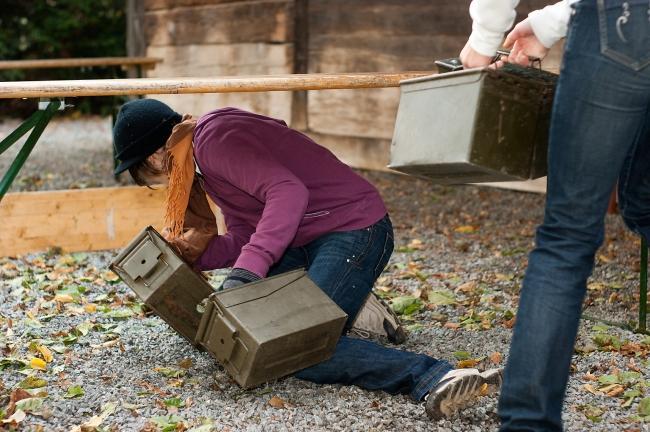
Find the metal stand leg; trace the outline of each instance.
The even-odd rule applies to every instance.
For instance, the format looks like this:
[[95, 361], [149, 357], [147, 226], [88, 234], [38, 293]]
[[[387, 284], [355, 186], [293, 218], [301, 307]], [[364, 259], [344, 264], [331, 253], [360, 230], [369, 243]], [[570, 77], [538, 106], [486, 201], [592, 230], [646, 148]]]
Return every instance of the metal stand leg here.
[[648, 245], [645, 238], [642, 236], [641, 243], [640, 279], [639, 321], [639, 332], [647, 332], [647, 305], [648, 301], [647, 297], [648, 279]]
[[62, 103], [59, 99], [49, 103], [45, 110], [39, 111], [35, 113], [8, 136], [0, 142], [0, 155], [31, 129], [33, 129], [23, 146], [0, 182], [0, 201], [1, 201], [30, 154], [45, 128]]

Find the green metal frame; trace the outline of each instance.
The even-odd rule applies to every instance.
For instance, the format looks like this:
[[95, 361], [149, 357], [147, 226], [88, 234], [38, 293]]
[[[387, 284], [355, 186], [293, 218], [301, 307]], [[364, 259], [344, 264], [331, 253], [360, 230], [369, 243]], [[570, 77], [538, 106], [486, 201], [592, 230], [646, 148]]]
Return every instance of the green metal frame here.
[[641, 332], [647, 332], [647, 311], [648, 301], [647, 297], [648, 279], [648, 245], [646, 239], [642, 236], [641, 243], [640, 277], [640, 287], [639, 310], [639, 325], [638, 330]]
[[0, 142], [0, 154], [3, 153], [24, 135], [31, 130], [31, 132], [26, 141], [0, 182], [0, 202], [8, 190], [27, 159], [48, 123], [60, 107], [63, 102], [59, 100], [50, 101], [44, 110], [40, 110], [36, 112], [26, 120], [15, 130]]

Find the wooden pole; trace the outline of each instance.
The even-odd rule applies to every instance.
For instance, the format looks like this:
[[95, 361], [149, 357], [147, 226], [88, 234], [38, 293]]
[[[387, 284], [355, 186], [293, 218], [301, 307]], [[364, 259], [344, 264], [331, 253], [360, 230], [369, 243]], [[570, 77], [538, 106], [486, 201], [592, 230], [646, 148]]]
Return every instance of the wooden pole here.
[[158, 63], [162, 62], [162, 58], [144, 57], [93, 57], [89, 58], [75, 58], [53, 59], [17, 60], [8, 60], [0, 61], [0, 70], [26, 69], [57, 68], [89, 67], [96, 66], [141, 66], [147, 68], [153, 68]]
[[399, 73], [360, 73], [338, 74], [304, 74], [257, 76], [241, 76], [206, 78], [163, 78], [84, 80], [34, 81], [0, 82], [0, 98], [45, 98], [68, 97], [125, 95], [214, 93], [315, 90], [336, 89], [358, 89], [398, 87], [400, 81], [432, 74], [434, 72], [401, 72]]

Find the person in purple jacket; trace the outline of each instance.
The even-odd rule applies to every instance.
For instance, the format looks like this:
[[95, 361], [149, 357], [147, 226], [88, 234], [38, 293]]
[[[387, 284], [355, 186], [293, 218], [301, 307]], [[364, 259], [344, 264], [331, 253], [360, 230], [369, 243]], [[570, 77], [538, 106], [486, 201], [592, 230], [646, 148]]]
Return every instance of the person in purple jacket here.
[[[332, 153], [282, 121], [234, 108], [217, 109], [195, 120], [188, 116], [183, 117], [161, 102], [151, 99], [130, 101], [121, 108], [114, 129], [115, 152], [120, 162], [115, 174], [128, 170], [138, 184], [149, 185], [169, 181], [169, 194], [177, 198], [182, 195], [175, 192], [180, 184], [191, 184], [194, 177], [199, 177], [206, 193], [222, 210], [229, 232], [211, 237], [193, 263], [196, 269], [205, 270], [233, 267], [221, 287], [226, 289], [299, 268], [306, 268], [310, 278], [349, 315], [346, 328], [350, 327], [393, 251], [393, 229], [385, 206], [376, 188], [335, 157]], [[433, 419], [450, 416], [482, 393], [486, 383], [491, 391], [501, 384], [501, 370], [454, 369], [449, 363], [424, 355], [386, 347], [375, 342], [342, 335], [332, 358], [296, 373], [295, 377], [317, 383], [356, 385], [364, 389], [409, 394], [417, 401], [426, 400], [426, 412]], [[182, 236], [180, 229], [172, 227], [172, 239]], [[189, 173], [176, 175], [182, 164]]]

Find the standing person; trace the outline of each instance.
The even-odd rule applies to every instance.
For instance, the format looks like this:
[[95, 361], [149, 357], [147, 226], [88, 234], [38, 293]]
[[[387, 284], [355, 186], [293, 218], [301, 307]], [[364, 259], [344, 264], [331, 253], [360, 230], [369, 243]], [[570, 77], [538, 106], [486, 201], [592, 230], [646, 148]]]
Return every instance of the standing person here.
[[[120, 109], [114, 129], [114, 140], [120, 165], [116, 169], [116, 174], [128, 169], [138, 184], [169, 183], [166, 213], [167, 236], [193, 265], [200, 270], [233, 267], [221, 287], [227, 289], [302, 267], [306, 268], [311, 279], [348, 314], [346, 329], [350, 327], [393, 251], [393, 229], [383, 201], [375, 188], [329, 152], [301, 133], [290, 128], [282, 121], [234, 108], [217, 109], [195, 120], [188, 116], [182, 117], [165, 104], [151, 99], [130, 101]], [[425, 355], [389, 348], [370, 341], [344, 336], [340, 338], [333, 358], [296, 373], [297, 378], [319, 383], [355, 385], [365, 389], [408, 394], [416, 401], [426, 401], [426, 413], [435, 419], [450, 415], [479, 396], [487, 386], [493, 390], [500, 385], [502, 371], [495, 369], [483, 372], [473, 369], [455, 369], [448, 363]], [[203, 185], [207, 193], [222, 210], [229, 232], [220, 236], [206, 228], [207, 236], [184, 228], [188, 208], [193, 211], [200, 207], [190, 196], [201, 197], [194, 192], [198, 183]], [[385, 313], [375, 320], [391, 335], [396, 334], [395, 320]]]
[[[593, 269], [595, 252], [603, 241], [605, 216], [611, 191], [618, 181], [619, 206], [628, 227], [650, 240], [650, 2], [646, 0], [583, 0], [561, 2], [532, 13], [508, 35], [504, 46], [513, 48], [509, 60], [521, 64], [528, 64], [528, 55], [543, 57], [551, 46], [568, 32], [564, 56], [553, 109], [548, 158], [548, 184], [544, 221], [537, 231], [535, 247], [530, 256], [522, 291], [499, 407], [503, 431], [562, 431], [561, 411], [587, 280]], [[469, 9], [474, 22], [473, 32], [461, 55], [465, 67], [487, 66], [515, 16], [516, 0], [474, 0]]]

